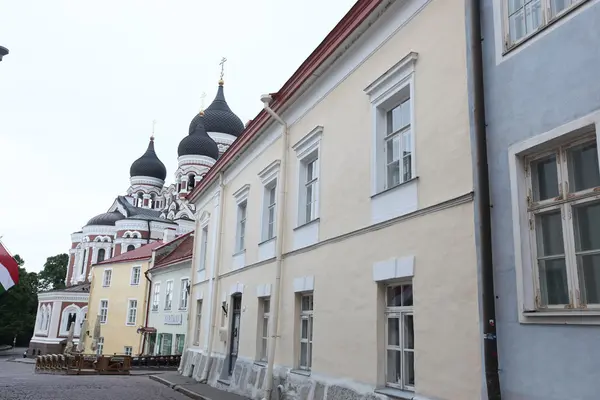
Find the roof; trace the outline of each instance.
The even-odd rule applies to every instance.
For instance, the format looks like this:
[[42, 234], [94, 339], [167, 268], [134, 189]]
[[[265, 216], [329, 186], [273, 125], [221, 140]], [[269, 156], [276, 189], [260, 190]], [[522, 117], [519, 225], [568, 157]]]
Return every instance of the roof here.
[[218, 147], [216, 143], [207, 133], [204, 122], [204, 117], [199, 113], [199, 117], [196, 121], [194, 130], [181, 140], [178, 147], [178, 156], [193, 155], [207, 156], [214, 160], [218, 159], [219, 153]]
[[173, 264], [191, 259], [193, 254], [194, 237], [193, 232], [189, 232], [158, 248], [156, 254], [154, 265], [151, 270], [154, 270], [168, 266]]
[[127, 218], [132, 219], [154, 220], [167, 223], [173, 222], [160, 218], [161, 210], [152, 209], [134, 206], [127, 200], [125, 196], [118, 196], [117, 200], [125, 210], [127, 214]]
[[[336, 52], [345, 45], [350, 46], [349, 42], [353, 35], [363, 23], [368, 24], [367, 20], [373, 12], [385, 4], [383, 0], [358, 0], [334, 28], [277, 92], [272, 95], [274, 100], [270, 106], [276, 112], [281, 111], [300, 93], [302, 89], [307, 87], [321, 75], [328, 62], [332, 63]], [[262, 110], [257, 115], [246, 127], [240, 136], [218, 160], [188, 196], [191, 202], [206, 188], [213, 183], [220, 172], [230, 163], [239, 157], [239, 153], [245, 149], [267, 125], [271, 118], [266, 111]]]
[[159, 247], [163, 244], [162, 241], [157, 241], [144, 245], [134, 250], [126, 252], [114, 257], [105, 260], [99, 263], [95, 264], [95, 266], [100, 265], [104, 265], [116, 263], [133, 261], [146, 259], [152, 257], [152, 252], [155, 248]]
[[130, 177], [139, 176], [147, 176], [156, 178], [164, 181], [166, 177], [166, 167], [157, 156], [154, 147], [154, 137], [151, 137], [147, 150], [142, 156], [133, 162], [130, 168]]
[[84, 293], [89, 292], [90, 287], [90, 283], [89, 282], [85, 282], [75, 285], [65, 287], [67, 288], [59, 289], [54, 289], [43, 292], [39, 292], [41, 293], [62, 292], [80, 292]]

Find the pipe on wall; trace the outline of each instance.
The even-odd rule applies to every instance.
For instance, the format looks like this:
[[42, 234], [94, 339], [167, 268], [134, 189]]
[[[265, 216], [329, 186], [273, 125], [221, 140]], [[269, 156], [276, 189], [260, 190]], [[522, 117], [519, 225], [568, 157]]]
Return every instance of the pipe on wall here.
[[483, 340], [483, 355], [485, 390], [488, 399], [497, 400], [501, 398], [499, 385], [495, 305], [494, 276], [492, 250], [491, 209], [487, 153], [484, 89], [481, 20], [479, 0], [466, 0], [467, 68], [469, 99], [469, 111], [473, 168], [476, 249], [479, 289], [481, 300], [480, 311]]

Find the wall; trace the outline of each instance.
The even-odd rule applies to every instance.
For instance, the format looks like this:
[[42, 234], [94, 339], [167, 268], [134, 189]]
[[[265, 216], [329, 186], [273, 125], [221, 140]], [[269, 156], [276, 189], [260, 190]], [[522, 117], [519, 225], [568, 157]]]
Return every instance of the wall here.
[[[141, 335], [136, 332], [137, 328], [145, 324], [145, 300], [147, 293], [147, 282], [143, 275], [148, 267], [149, 260], [136, 261], [97, 265], [92, 267], [92, 281], [90, 291], [88, 318], [89, 337], [85, 341], [87, 352], [94, 352], [91, 348], [95, 324], [99, 313], [101, 300], [109, 300], [107, 319], [106, 324], [101, 324], [101, 332], [100, 336], [104, 337], [104, 343], [103, 354], [123, 354], [125, 346], [131, 346], [134, 354], [140, 353]], [[126, 325], [128, 299], [137, 299], [137, 318], [134, 326]], [[141, 266], [140, 285], [131, 285], [131, 272], [133, 266]], [[112, 269], [111, 287], [103, 287], [103, 275], [105, 269]]]
[[529, 325], [519, 323], [513, 237], [513, 228], [508, 159], [508, 148], [513, 144], [555, 128], [600, 108], [600, 82], [597, 78], [597, 71], [600, 64], [600, 37], [595, 33], [600, 16], [600, 4], [596, 1], [591, 2], [505, 56], [501, 57], [501, 41], [499, 37], [499, 10], [486, 0], [482, 12], [488, 154], [492, 201], [493, 251], [495, 273], [497, 325], [502, 398], [508, 400], [528, 400], [597, 399], [600, 383], [596, 377], [600, 349], [594, 345], [600, 332], [600, 328], [591, 326]]

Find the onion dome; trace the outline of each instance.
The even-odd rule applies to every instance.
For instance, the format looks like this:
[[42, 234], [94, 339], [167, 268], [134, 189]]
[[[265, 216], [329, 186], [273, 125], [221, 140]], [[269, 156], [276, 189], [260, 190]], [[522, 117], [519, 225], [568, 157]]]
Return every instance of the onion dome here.
[[89, 220], [86, 225], [95, 225], [114, 226], [116, 222], [120, 220], [125, 219], [124, 215], [117, 211], [112, 211], [114, 212], [109, 212], [98, 215]]
[[178, 148], [178, 156], [191, 155], [207, 156], [217, 161], [219, 154], [218, 146], [215, 141], [207, 135], [205, 124], [205, 119], [202, 112], [201, 112], [196, 120], [194, 130], [180, 142]]
[[[222, 79], [219, 83], [218, 91], [216, 97], [210, 105], [204, 112], [204, 121], [206, 132], [216, 132], [228, 134], [237, 137], [241, 134], [244, 129], [244, 125], [240, 118], [231, 111], [225, 99], [224, 94], [223, 82]], [[199, 114], [191, 121], [189, 130], [190, 134], [194, 129], [199, 118]]]
[[130, 177], [139, 176], [144, 176], [153, 177], [164, 181], [166, 177], [166, 167], [157, 156], [154, 149], [154, 138], [152, 135], [147, 149], [145, 153], [130, 166]]

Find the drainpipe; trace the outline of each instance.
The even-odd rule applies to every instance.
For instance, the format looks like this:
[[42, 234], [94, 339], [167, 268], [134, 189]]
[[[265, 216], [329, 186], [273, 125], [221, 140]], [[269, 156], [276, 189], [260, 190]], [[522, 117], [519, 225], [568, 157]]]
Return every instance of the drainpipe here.
[[148, 233], [147, 240], [147, 244], [150, 243], [151, 232], [150, 228], [151, 230], [150, 224], [150, 220], [147, 220]]
[[481, 319], [483, 338], [483, 356], [487, 396], [491, 400], [500, 400], [500, 392], [497, 351], [494, 282], [494, 273], [493, 269], [490, 202], [486, 136], [482, 44], [482, 38], [479, 0], [466, 0], [467, 63], [472, 153], [473, 160], [476, 244], [478, 276], [481, 299]]
[[219, 176], [219, 212], [216, 223], [216, 233], [215, 253], [214, 255], [215, 259], [212, 266], [210, 287], [211, 295], [210, 302], [208, 340], [208, 345], [206, 354], [207, 360], [204, 366], [199, 382], [202, 383], [207, 383], [210, 369], [210, 363], [214, 340], [214, 333], [217, 328], [217, 322], [216, 314], [218, 309], [216, 305], [218, 297], [218, 293], [216, 281], [219, 275], [221, 260], [220, 254], [221, 252], [221, 247], [222, 225], [224, 210], [224, 194], [223, 172], [221, 172]]
[[[148, 290], [146, 296], [147, 296], [146, 300], [146, 313], [144, 327], [146, 328], [148, 327], [149, 313], [151, 295], [152, 285], [152, 280], [148, 277], [149, 269], [143, 273], [148, 283]], [[146, 342], [146, 331], [143, 334], [143, 339], [142, 344], [139, 355], [143, 354]], [[154, 266], [155, 251], [153, 251], [152, 264]]]
[[270, 400], [272, 395], [274, 378], [273, 374], [276, 346], [278, 331], [278, 323], [280, 304], [280, 299], [282, 268], [282, 260], [284, 228], [283, 220], [284, 216], [286, 188], [287, 168], [288, 140], [288, 124], [268, 106], [273, 98], [269, 95], [264, 95], [260, 97], [264, 105], [264, 110], [281, 125], [283, 130], [282, 137], [282, 152], [280, 170], [277, 184], [278, 190], [277, 208], [276, 265], [276, 275], [272, 301], [273, 307], [272, 320], [269, 321], [268, 364], [267, 366], [265, 395], [264, 400]]

